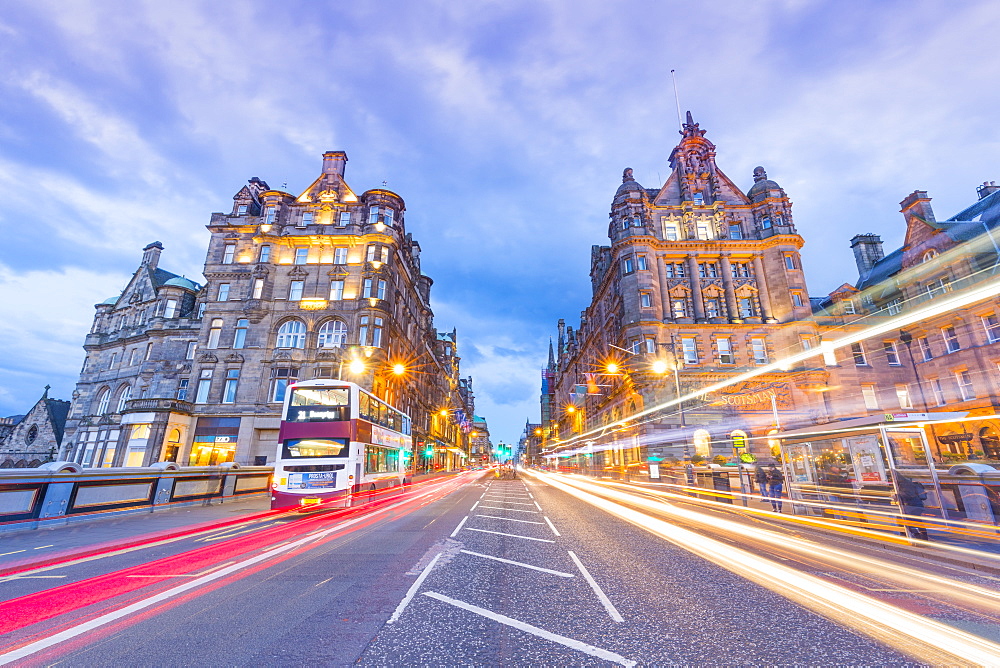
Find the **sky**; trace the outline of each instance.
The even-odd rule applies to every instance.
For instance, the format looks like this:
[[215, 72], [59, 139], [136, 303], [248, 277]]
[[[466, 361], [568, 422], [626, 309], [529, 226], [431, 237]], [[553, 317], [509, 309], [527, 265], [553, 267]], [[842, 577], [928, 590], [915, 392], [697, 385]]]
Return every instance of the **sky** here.
[[995, 2], [759, 0], [753, 3], [713, 1], [483, 0], [283, 1], [7, 0], [0, 15], [0, 174], [6, 192], [0, 213], [0, 416], [27, 412], [49, 383], [53, 397], [69, 399], [84, 356], [82, 345], [97, 303], [119, 293], [139, 264], [142, 246], [159, 239], [165, 247], [161, 267], [201, 282], [210, 213], [230, 210], [234, 193], [253, 175], [297, 195], [319, 174], [324, 150], [347, 151], [347, 181], [357, 193], [386, 183], [406, 201], [406, 226], [422, 246], [422, 268], [434, 281], [432, 305], [438, 330], [457, 328], [463, 376], [472, 376], [479, 414], [488, 419], [493, 441], [515, 442], [527, 420], [537, 421], [540, 374], [559, 317], [575, 328], [590, 299], [590, 246], [607, 243], [608, 212], [625, 166], [644, 187], [659, 187], [669, 174], [668, 155], [680, 137], [670, 71], [675, 69], [681, 108], [690, 111], [717, 147], [718, 167], [745, 190], [752, 186], [752, 168], [761, 164], [791, 197], [811, 296], [820, 296], [858, 277], [848, 239], [858, 233], [879, 233], [888, 251], [903, 243], [899, 202], [914, 189], [927, 190], [940, 220], [974, 202], [976, 185], [1000, 178], [1000, 89], [993, 80], [1000, 68], [1000, 5]]

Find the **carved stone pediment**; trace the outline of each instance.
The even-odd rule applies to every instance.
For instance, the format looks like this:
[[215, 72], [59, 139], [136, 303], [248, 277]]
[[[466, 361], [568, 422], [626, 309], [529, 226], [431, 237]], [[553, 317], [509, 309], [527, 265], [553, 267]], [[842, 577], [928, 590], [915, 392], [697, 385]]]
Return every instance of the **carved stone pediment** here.
[[306, 277], [309, 273], [304, 267], [300, 265], [295, 265], [289, 273], [290, 276], [295, 277]]
[[292, 358], [290, 353], [283, 351], [277, 351], [273, 356], [273, 361], [290, 361]]
[[214, 354], [209, 352], [205, 352], [200, 355], [198, 359], [200, 363], [217, 363], [219, 358]]
[[334, 265], [328, 273], [329, 276], [344, 276], [349, 274], [349, 270], [347, 265]]
[[228, 363], [243, 363], [245, 360], [244, 356], [238, 353], [233, 353], [225, 357], [225, 361]]
[[269, 272], [267, 265], [263, 264], [257, 264], [252, 271], [252, 276], [256, 278], [265, 278], [268, 276]]
[[316, 358], [324, 360], [337, 359], [342, 355], [339, 351], [331, 350], [321, 350], [316, 354]]

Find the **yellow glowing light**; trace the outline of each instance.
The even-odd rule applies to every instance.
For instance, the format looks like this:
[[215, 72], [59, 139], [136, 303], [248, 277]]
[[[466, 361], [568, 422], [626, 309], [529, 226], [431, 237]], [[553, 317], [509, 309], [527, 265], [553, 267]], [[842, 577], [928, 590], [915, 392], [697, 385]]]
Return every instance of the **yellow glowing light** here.
[[382, 264], [382, 262], [378, 261], [372, 261], [371, 264], [373, 268], [377, 270], [381, 268]]
[[571, 414], [576, 412], [576, 407], [571, 405], [567, 407], [567, 413], [569, 413]]
[[618, 364], [614, 362], [611, 362], [606, 365], [606, 369], [607, 373], [611, 374], [615, 374], [619, 372], [620, 368]]
[[449, 413], [448, 410], [445, 409], [440, 411], [440, 416], [443, 417], [447, 417]]
[[668, 363], [662, 360], [656, 360], [652, 365], [652, 369], [654, 373], [661, 374], [665, 373], [668, 369]]
[[346, 300], [352, 300], [358, 297], [356, 292], [349, 291], [345, 291], [343, 297]]
[[384, 231], [386, 227], [384, 223], [380, 221], [380, 222], [376, 223], [375, 228], [376, 231], [380, 233]]
[[406, 370], [405, 365], [396, 363], [393, 367], [393, 374], [399, 376], [405, 374]]
[[350, 361], [349, 367], [349, 371], [353, 374], [362, 374], [365, 370], [365, 364], [362, 360], [357, 359]]
[[327, 300], [316, 298], [309, 298], [300, 300], [299, 305], [301, 310], [321, 310], [327, 308], [328, 304]]
[[470, 433], [470, 437], [474, 438], [478, 436], [478, 433], [474, 431], [473, 431], [471, 432]]
[[265, 233], [265, 234], [270, 232], [272, 228], [272, 224], [261, 224], [260, 227], [261, 232]]
[[377, 298], [369, 298], [368, 300], [371, 307], [374, 307], [378, 301]]

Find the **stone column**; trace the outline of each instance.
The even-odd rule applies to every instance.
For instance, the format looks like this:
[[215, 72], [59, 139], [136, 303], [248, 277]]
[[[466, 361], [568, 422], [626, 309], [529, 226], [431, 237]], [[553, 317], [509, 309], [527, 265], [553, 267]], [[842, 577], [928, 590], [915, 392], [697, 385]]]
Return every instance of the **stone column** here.
[[656, 263], [656, 273], [658, 284], [658, 288], [660, 307], [659, 320], [664, 321], [672, 317], [669, 290], [669, 286], [667, 281], [664, 263], [664, 259], [658, 256], [654, 256], [652, 261]]
[[734, 288], [732, 272], [732, 266], [729, 257], [729, 253], [722, 253], [720, 260], [720, 267], [725, 295], [725, 301], [730, 322], [739, 319], [738, 307]]
[[773, 315], [770, 298], [764, 273], [762, 260], [760, 255], [755, 255], [753, 261], [756, 283], [758, 291], [758, 296], [762, 312], [761, 316], [764, 321], [773, 320]]
[[701, 321], [705, 319], [704, 306], [697, 259], [696, 255], [688, 255], [686, 259], [692, 295], [693, 309], [693, 313], [695, 321]]

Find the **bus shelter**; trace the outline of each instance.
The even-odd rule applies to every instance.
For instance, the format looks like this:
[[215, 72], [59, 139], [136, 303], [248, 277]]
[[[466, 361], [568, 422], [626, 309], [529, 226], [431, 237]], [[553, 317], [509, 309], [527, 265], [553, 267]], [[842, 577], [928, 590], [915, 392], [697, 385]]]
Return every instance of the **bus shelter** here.
[[[818, 515], [885, 525], [887, 513], [949, 520], [949, 509], [957, 508], [954, 489], [943, 488], [940, 474], [947, 474], [947, 468], [941, 468], [928, 444], [924, 423], [963, 419], [966, 412], [883, 414], [785, 432], [777, 435], [788, 494], [796, 513]], [[926, 534], [919, 526], [922, 522], [916, 519], [917, 528], [908, 530], [911, 535]]]

